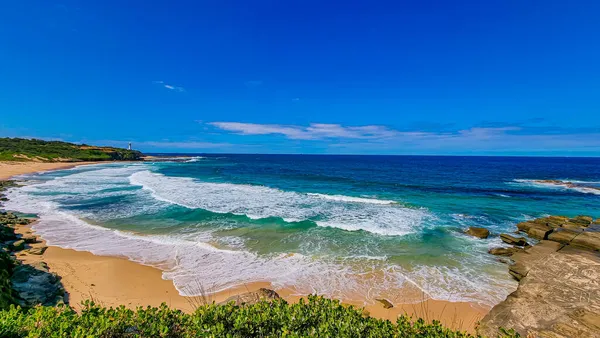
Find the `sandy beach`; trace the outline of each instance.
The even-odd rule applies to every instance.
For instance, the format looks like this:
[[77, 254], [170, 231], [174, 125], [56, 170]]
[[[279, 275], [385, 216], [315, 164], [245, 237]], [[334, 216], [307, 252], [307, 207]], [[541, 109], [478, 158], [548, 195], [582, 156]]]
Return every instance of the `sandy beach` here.
[[75, 163], [71, 162], [27, 162], [5, 161], [0, 161], [0, 180], [4, 180], [9, 179], [14, 176], [25, 174], [29, 173], [72, 168], [81, 165], [94, 164], [99, 162], [79, 162]]
[[[50, 271], [62, 276], [62, 282], [69, 296], [69, 303], [76, 309], [83, 300], [90, 299], [105, 306], [113, 306], [124, 305], [128, 307], [145, 306], [157, 306], [164, 302], [172, 307], [191, 312], [196, 306], [205, 302], [221, 302], [234, 295], [263, 288], [272, 288], [269, 282], [252, 283], [209, 295], [205, 300], [200, 297], [185, 297], [180, 295], [171, 281], [162, 279], [162, 271], [156, 268], [139, 264], [120, 257], [97, 256], [90, 253], [50, 246], [43, 255], [20, 254], [18, 258], [26, 262], [43, 261], [48, 264]], [[450, 328], [465, 330], [473, 334], [476, 323], [490, 310], [475, 304], [434, 300], [429, 299], [419, 303], [403, 304], [401, 300], [393, 300], [394, 308], [386, 309], [379, 303], [366, 305], [349, 303], [358, 307], [362, 307], [372, 316], [395, 321], [398, 315], [404, 314], [415, 317], [421, 317], [427, 320], [438, 320]], [[39, 163], [31, 162], [7, 163], [0, 163], [0, 179], [6, 179], [12, 176], [33, 172], [68, 168], [87, 163]], [[290, 302], [297, 302], [301, 297], [286, 289], [275, 289], [283, 298]], [[21, 233], [34, 232], [30, 226], [36, 227], [34, 223], [28, 226], [20, 226], [17, 231]], [[45, 240], [32, 245], [32, 247], [46, 246]]]

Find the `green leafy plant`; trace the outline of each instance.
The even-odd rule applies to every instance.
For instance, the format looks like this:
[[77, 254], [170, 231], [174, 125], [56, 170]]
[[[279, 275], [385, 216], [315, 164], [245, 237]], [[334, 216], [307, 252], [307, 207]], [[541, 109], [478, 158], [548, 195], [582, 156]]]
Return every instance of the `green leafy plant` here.
[[67, 306], [51, 307], [38, 307], [27, 309], [11, 306], [8, 310], [0, 311], [0, 336], [5, 337], [305, 337], [309, 336], [324, 337], [471, 337], [469, 334], [444, 328], [439, 322], [426, 323], [422, 318], [415, 321], [403, 316], [399, 317], [395, 323], [370, 317], [365, 317], [360, 309], [344, 306], [338, 301], [310, 295], [307, 300], [292, 305], [281, 299], [270, 302], [265, 301], [250, 305], [237, 306], [232, 303], [225, 305], [210, 304], [198, 307], [192, 314], [169, 308], [165, 303], [159, 307], [138, 308], [133, 310], [124, 307], [106, 308], [97, 305], [90, 301], [84, 302], [82, 310], [78, 313]]

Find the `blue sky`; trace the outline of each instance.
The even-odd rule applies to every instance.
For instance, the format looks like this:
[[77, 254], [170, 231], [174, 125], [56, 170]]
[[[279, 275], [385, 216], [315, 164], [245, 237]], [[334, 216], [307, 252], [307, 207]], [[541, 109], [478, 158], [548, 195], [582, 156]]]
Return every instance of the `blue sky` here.
[[600, 1], [351, 1], [347, 2], [299, 1], [19, 1], [0, 2], [0, 136], [32, 137], [122, 146], [132, 140], [134, 147], [149, 152], [189, 152], [534, 155], [600, 156]]

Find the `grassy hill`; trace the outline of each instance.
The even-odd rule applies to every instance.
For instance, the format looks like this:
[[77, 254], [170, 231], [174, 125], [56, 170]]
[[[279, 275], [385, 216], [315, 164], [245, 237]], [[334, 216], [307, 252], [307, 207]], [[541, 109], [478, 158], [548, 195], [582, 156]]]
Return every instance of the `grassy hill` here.
[[7, 138], [0, 138], [0, 160], [13, 161], [63, 162], [96, 161], [131, 160], [140, 160], [142, 156], [142, 152], [120, 148], [91, 146], [83, 144], [81, 145], [60, 141], [46, 141], [35, 139]]

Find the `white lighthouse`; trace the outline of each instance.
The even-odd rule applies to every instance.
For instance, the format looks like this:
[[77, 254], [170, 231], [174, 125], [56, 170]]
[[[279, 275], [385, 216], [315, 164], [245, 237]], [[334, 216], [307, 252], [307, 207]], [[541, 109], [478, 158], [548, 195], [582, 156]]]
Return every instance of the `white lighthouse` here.
[[132, 150], [132, 144], [130, 141], [128, 144], [128, 150]]

